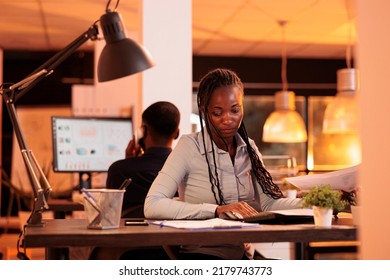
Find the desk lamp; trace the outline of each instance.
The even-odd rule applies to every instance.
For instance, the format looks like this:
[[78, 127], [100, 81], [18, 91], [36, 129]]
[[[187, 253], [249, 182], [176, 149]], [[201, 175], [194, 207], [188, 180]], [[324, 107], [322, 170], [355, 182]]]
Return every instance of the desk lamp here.
[[140, 45], [134, 41], [126, 37], [124, 26], [122, 22], [120, 14], [115, 11], [120, 1], [118, 0], [113, 12], [109, 8], [111, 0], [107, 4], [105, 14], [76, 39], [21, 81], [14, 84], [3, 84], [0, 88], [0, 94], [2, 95], [14, 129], [15, 133], [33, 190], [34, 196], [34, 203], [31, 215], [27, 222], [27, 226], [43, 226], [42, 217], [42, 212], [48, 209], [47, 200], [52, 189], [49, 183], [32, 151], [28, 149], [21, 129], [18, 120], [14, 104], [35, 85], [53, 72], [55, 68], [78, 49], [82, 45], [89, 40], [97, 40], [99, 35], [97, 24], [100, 20], [100, 24], [106, 43], [106, 45], [101, 54], [98, 63], [98, 82], [104, 82], [123, 77], [143, 71], [153, 66], [154, 63], [149, 53]]

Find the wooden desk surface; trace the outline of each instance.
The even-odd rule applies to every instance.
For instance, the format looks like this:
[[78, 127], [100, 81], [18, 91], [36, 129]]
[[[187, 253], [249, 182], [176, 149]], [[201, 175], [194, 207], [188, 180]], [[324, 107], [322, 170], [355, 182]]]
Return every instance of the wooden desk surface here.
[[24, 242], [26, 247], [45, 247], [50, 248], [76, 246], [92, 246], [111, 247], [124, 246], [128, 247], [169, 245], [200, 244], [208, 245], [212, 244], [254, 242], [294, 242], [303, 243], [317, 241], [350, 241], [357, 240], [357, 231], [356, 227], [348, 225], [350, 223], [339, 219], [335, 223], [331, 228], [317, 228], [312, 224], [284, 225], [263, 225], [258, 228], [220, 229], [206, 230], [189, 230], [161, 227], [155, 225], [143, 226], [124, 226], [122, 220], [122, 225], [117, 229], [108, 229], [104, 230], [94, 229], [87, 229], [87, 221], [78, 219], [55, 219], [51, 220], [46, 220], [44, 227], [27, 227], [24, 236]]

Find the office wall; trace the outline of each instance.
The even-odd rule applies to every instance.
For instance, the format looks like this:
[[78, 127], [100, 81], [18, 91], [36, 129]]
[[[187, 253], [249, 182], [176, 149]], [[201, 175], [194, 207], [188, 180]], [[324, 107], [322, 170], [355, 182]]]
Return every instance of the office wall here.
[[192, 0], [166, 0], [162, 1], [148, 0], [142, 0], [139, 5], [142, 9], [142, 40], [143, 44], [151, 53], [156, 62], [156, 66], [144, 72], [142, 76], [142, 83], [141, 85], [143, 98], [142, 103], [144, 108], [157, 101], [164, 100], [172, 102], [180, 109], [181, 116], [180, 133], [191, 133], [190, 115], [192, 108]]
[[390, 151], [389, 114], [390, 95], [388, 89], [390, 57], [389, 53], [390, 45], [389, 31], [390, 19], [387, 14], [390, 9], [390, 2], [386, 0], [369, 1], [363, 0], [357, 0], [357, 26], [358, 36], [357, 55], [358, 67], [361, 72], [361, 88], [359, 93], [360, 125], [362, 145], [362, 162], [361, 183], [362, 187], [361, 204], [361, 219], [359, 231], [359, 235], [361, 242], [361, 259], [390, 259], [390, 225], [388, 221], [390, 213], [389, 205], [390, 191], [388, 180]]
[[[193, 56], [193, 80], [195, 88], [202, 76], [212, 69], [219, 67], [228, 68], [234, 70], [240, 77], [245, 87], [245, 95], [274, 95], [275, 92], [282, 89], [281, 76], [281, 58], [245, 57], [204, 56]], [[287, 75], [289, 83], [289, 89], [294, 91], [297, 96], [333, 96], [336, 92], [336, 70], [347, 67], [345, 59], [288, 59]]]
[[[2, 113], [3, 109], [2, 108], [3, 102], [0, 102], [0, 165], [1, 165], [2, 159], [2, 142], [1, 140], [3, 139], [2, 136]], [[0, 84], [4, 83], [3, 82], [3, 51], [4, 50], [0, 49]], [[2, 188], [0, 183], [0, 210], [2, 207]], [[2, 182], [2, 175], [0, 172], [0, 182]], [[0, 217], [1, 215], [1, 210], [0, 212]]]

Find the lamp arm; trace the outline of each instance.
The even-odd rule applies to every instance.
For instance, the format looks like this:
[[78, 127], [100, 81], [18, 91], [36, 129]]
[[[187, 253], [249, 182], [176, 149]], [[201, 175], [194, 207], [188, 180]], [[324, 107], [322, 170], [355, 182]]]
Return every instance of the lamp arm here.
[[12, 87], [20, 92], [14, 92], [14, 103], [18, 100], [34, 86], [47, 76], [53, 73], [54, 69], [58, 66], [78, 49], [83, 44], [90, 39], [92, 40], [96, 40], [99, 34], [97, 25], [94, 24], [86, 31], [60, 51], [35, 70], [26, 78], [23, 80], [27, 80], [31, 77], [42, 71], [47, 75], [39, 75], [34, 79], [24, 84], [17, 87]]
[[27, 171], [34, 195], [34, 204], [31, 216], [27, 222], [28, 226], [42, 226], [42, 212], [48, 208], [47, 200], [52, 189], [46, 177], [32, 151], [28, 149], [18, 120], [14, 103], [18, 100], [34, 86], [47, 76], [51, 74], [55, 68], [72, 54], [83, 44], [90, 39], [92, 40], [96, 40], [98, 35], [98, 29], [95, 23], [85, 32], [59, 52], [52, 57], [23, 80], [6, 88], [1, 85], [0, 92], [3, 96], [7, 110], [11, 119], [12, 124]]
[[48, 208], [47, 200], [52, 189], [44, 173], [40, 167], [39, 164], [31, 150], [27, 148], [25, 140], [18, 121], [14, 103], [9, 102], [8, 103], [6, 99], [5, 105], [9, 114], [19, 146], [22, 156], [27, 172], [29, 180], [32, 186], [34, 197], [34, 203], [31, 216], [28, 221], [28, 225], [37, 226], [42, 226], [42, 212]]

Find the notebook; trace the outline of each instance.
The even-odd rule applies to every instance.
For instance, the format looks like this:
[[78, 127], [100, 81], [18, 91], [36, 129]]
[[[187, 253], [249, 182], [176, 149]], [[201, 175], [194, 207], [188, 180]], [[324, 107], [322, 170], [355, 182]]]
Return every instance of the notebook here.
[[250, 223], [271, 224], [293, 224], [310, 223], [314, 223], [313, 210], [304, 208], [305, 209], [297, 209], [281, 210], [258, 212], [252, 216], [242, 217], [239, 213], [235, 213], [231, 211], [223, 212], [219, 218], [226, 219], [234, 220], [238, 220]]

